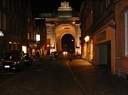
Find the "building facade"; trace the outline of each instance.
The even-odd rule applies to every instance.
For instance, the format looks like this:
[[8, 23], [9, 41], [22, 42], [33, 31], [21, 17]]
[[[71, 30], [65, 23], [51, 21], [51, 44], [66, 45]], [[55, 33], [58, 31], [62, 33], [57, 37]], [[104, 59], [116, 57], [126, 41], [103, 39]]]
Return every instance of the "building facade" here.
[[[43, 51], [45, 55], [48, 55], [52, 53], [52, 52], [56, 52], [61, 53], [64, 51], [73, 51], [74, 54], [81, 54], [81, 50], [80, 41], [81, 33], [80, 29], [79, 16], [77, 16], [73, 15], [72, 11], [72, 7], [70, 6], [69, 2], [63, 1], [65, 2], [61, 2], [61, 3], [57, 10], [57, 13], [53, 14], [55, 13], [50, 14], [52, 13], [42, 13], [40, 17], [40, 19], [45, 19], [46, 36], [46, 42], [43, 46]], [[72, 39], [72, 42], [67, 42], [70, 44], [63, 43], [63, 42], [65, 38], [65, 36], [67, 36]], [[73, 47], [70, 48], [66, 46], [69, 45], [69, 47], [72, 43]]]
[[[86, 55], [85, 54], [87, 50], [88, 56], [92, 56], [90, 54], [91, 47], [89, 46], [89, 42], [91, 45], [91, 40], [92, 42], [93, 50], [92, 48], [93, 54], [93, 60], [92, 62], [96, 65], [105, 65], [108, 70], [114, 74], [121, 75], [126, 75], [128, 72], [127, 73], [128, 68], [127, 59], [127, 19], [127, 11], [128, 4], [127, 0], [86, 0], [84, 3], [82, 8], [81, 9], [81, 25], [82, 31], [83, 51], [84, 51], [82, 55]], [[88, 36], [90, 37], [88, 44], [89, 49], [85, 48], [87, 47], [85, 44], [85, 37]], [[89, 26], [88, 24], [89, 22]]]
[[119, 74], [119, 75], [123, 75], [122, 74], [126, 76], [127, 74], [128, 76], [128, 29], [127, 31], [128, 27], [128, 20], [127, 22], [128, 18], [128, 1], [126, 0], [118, 0], [118, 3], [116, 3], [115, 12], [116, 29], [116, 48], [117, 46], [116, 53], [116, 63], [118, 64], [117, 68], [118, 68], [117, 70]]
[[46, 38], [46, 31], [45, 18], [39, 18], [37, 17], [35, 18], [36, 17], [32, 18], [29, 24], [28, 25], [28, 29], [29, 33], [28, 31], [27, 41], [28, 45], [27, 43], [27, 49], [29, 54], [35, 56], [37, 53], [41, 55], [44, 55], [45, 46]]
[[[58, 15], [56, 17], [52, 18], [47, 18], [46, 21], [47, 37], [47, 43], [48, 43], [50, 47], [50, 51], [49, 51], [50, 53], [54, 51], [61, 52], [65, 51], [65, 48], [63, 48], [67, 46], [64, 46], [64, 43], [62, 43], [62, 39], [65, 37], [63, 36], [70, 35], [71, 38], [72, 36], [72, 41], [74, 41], [74, 46], [73, 44], [74, 49], [73, 50], [75, 54], [80, 54], [81, 52], [80, 40], [81, 34], [80, 28], [79, 17], [77, 16], [72, 15], [72, 8], [69, 4], [69, 2], [63, 1], [65, 2], [61, 2], [61, 4], [59, 8], [58, 9]], [[67, 49], [66, 49], [66, 51], [71, 51]]]
[[4, 35], [4, 36], [0, 38], [1, 40], [0, 45], [1, 43], [0, 47], [1, 51], [0, 51], [1, 53], [8, 50], [21, 50], [21, 46], [26, 43], [25, 42], [25, 41], [27, 37], [27, 28], [28, 18], [32, 17], [31, 16], [31, 1], [29, 0], [1, 0], [0, 3], [0, 29]]
[[92, 36], [90, 36], [90, 33], [92, 33], [91, 29], [92, 31], [93, 16], [92, 3], [93, 5], [92, 0], [87, 0], [86, 2], [84, 1], [81, 6], [80, 15], [81, 26], [80, 24], [81, 28], [81, 33], [82, 31], [81, 35], [81, 39], [82, 53], [82, 58], [87, 60], [91, 62], [92, 60], [93, 62], [93, 43]]

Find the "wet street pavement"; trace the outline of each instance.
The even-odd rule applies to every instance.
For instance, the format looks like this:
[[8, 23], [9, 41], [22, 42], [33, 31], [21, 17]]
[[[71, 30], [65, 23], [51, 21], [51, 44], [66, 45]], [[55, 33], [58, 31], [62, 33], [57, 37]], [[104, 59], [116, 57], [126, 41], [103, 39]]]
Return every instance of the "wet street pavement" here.
[[[35, 64], [26, 70], [24, 70], [15, 74], [4, 75], [4, 79], [0, 81], [0, 95], [128, 95], [128, 80], [116, 77], [112, 75], [103, 68], [95, 67], [86, 61], [81, 59], [75, 59], [71, 61], [66, 60], [62, 59], [58, 59], [60, 60], [45, 60], [42, 62], [35, 62]], [[2, 79], [2, 74], [1, 77]]]
[[126, 79], [120, 78], [111, 74], [105, 67], [100, 67], [91, 65], [90, 63], [84, 60], [78, 59], [76, 59], [69, 63], [70, 67], [71, 70], [73, 75], [75, 78], [77, 84], [81, 89], [83, 93], [83, 95], [128, 95], [128, 80]]
[[52, 61], [48, 60], [41, 63], [37, 63], [27, 70], [20, 72], [15, 75], [11, 77], [7, 80], [0, 83], [0, 95], [82, 95], [82, 94], [80, 90], [75, 83], [73, 79], [71, 74], [68, 69], [65, 65], [64, 62], [66, 61]]

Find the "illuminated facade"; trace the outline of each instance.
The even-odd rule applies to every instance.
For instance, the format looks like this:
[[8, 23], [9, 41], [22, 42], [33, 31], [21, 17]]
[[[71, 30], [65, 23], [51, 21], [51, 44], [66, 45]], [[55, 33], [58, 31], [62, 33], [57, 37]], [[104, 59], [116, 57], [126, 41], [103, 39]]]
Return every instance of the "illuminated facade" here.
[[63, 1], [65, 2], [61, 2], [61, 6], [58, 9], [58, 15], [54, 17], [50, 17], [45, 19], [46, 23], [46, 31], [47, 35], [46, 33], [47, 37], [46, 35], [47, 39], [47, 50], [46, 48], [47, 52], [49, 52], [50, 53], [54, 51], [61, 52], [63, 51], [62, 46], [62, 39], [64, 35], [69, 34], [73, 37], [75, 41], [74, 44], [75, 42], [74, 48], [75, 46], [75, 54], [81, 54], [81, 50], [80, 41], [81, 34], [80, 27], [79, 19], [78, 15], [76, 18], [76, 16], [72, 16], [72, 9], [69, 4], [69, 2]]
[[39, 18], [35, 18], [31, 20], [28, 25], [28, 33], [27, 37], [28, 49], [28, 53], [33, 56], [34, 56], [38, 53], [42, 55], [43, 55], [43, 51], [45, 50], [44, 46], [45, 47], [44, 45], [46, 41], [46, 28], [45, 30], [46, 27], [45, 26], [44, 19]]
[[82, 31], [81, 38], [82, 52], [82, 58], [87, 60], [91, 62], [93, 62], [94, 58], [93, 55], [94, 57], [93, 52], [93, 41], [92, 37], [91, 32], [93, 21], [93, 15], [92, 4], [92, 0], [88, 1], [88, 0], [85, 1], [87, 2], [83, 2], [81, 6], [80, 14], [81, 28], [81, 33]]

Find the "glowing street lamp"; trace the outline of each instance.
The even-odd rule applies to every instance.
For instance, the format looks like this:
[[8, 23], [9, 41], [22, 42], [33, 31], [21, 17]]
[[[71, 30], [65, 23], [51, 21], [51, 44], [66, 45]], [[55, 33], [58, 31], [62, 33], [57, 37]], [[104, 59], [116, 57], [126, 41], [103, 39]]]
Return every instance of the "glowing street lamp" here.
[[3, 31], [0, 30], [0, 37], [4, 37], [4, 35]]
[[73, 21], [72, 24], [75, 24], [75, 21]]
[[90, 38], [90, 36], [87, 36], [84, 38], [85, 42], [89, 42]]
[[47, 48], [51, 47], [49, 46], [51, 45], [47, 44]]

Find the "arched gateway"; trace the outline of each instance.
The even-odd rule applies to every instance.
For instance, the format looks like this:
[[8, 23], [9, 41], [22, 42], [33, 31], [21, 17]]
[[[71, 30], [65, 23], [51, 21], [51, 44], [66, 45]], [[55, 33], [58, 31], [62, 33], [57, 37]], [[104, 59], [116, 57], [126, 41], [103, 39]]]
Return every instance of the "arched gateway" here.
[[64, 1], [65, 2], [61, 2], [61, 6], [58, 9], [58, 14], [60, 14], [55, 17], [46, 18], [46, 27], [47, 37], [46, 35], [47, 39], [47, 46], [49, 46], [49, 51], [50, 53], [55, 51], [60, 52], [64, 51], [64, 50], [68, 51], [70, 50], [77, 54], [80, 54], [81, 53], [80, 38], [81, 34], [80, 30], [79, 17], [73, 17], [72, 14], [72, 8], [70, 7], [68, 2]]
[[[73, 37], [73, 39], [78, 39], [76, 38], [77, 35], [76, 35], [75, 27], [69, 24], [61, 24], [61, 25], [59, 25], [58, 27], [56, 27], [55, 34], [56, 36], [55, 37], [56, 37], [56, 46], [58, 51], [62, 51], [63, 49], [62, 47], [63, 47], [63, 45], [64, 43], [62, 43], [62, 40], [64, 40], [64, 37], [65, 35], [70, 34]], [[66, 43], [71, 44], [70, 41]], [[74, 46], [76, 46], [77, 43], [75, 42], [75, 45]], [[62, 38], [63, 38], [63, 39]], [[67, 38], [68, 39], [68, 38]]]

